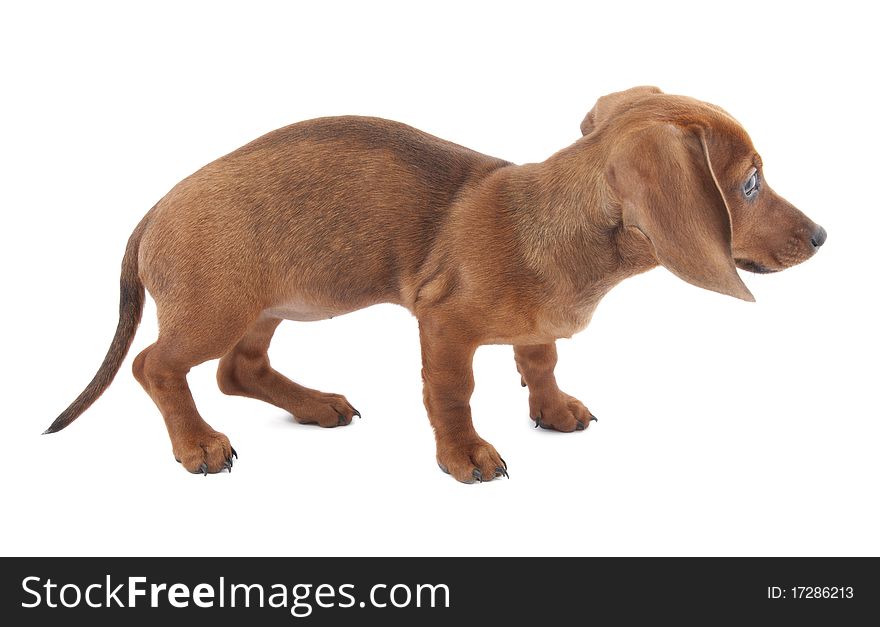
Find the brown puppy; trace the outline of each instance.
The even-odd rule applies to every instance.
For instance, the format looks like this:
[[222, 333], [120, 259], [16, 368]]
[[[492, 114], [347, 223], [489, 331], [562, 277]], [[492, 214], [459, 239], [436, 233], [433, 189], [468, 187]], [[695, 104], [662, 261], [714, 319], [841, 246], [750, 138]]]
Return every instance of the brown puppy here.
[[519, 166], [475, 152], [398, 123], [375, 118], [345, 117], [311, 120], [276, 130], [217, 160], [180, 182], [146, 214], [131, 236], [122, 262], [120, 322], [108, 354], [92, 382], [46, 432], [65, 428], [107, 388], [122, 362], [141, 318], [145, 286], [157, 303], [160, 338], [134, 359], [133, 373], [163, 414], [176, 458], [191, 473], [214, 473], [231, 467], [235, 452], [226, 436], [212, 429], [198, 413], [186, 381], [189, 369], [205, 361], [221, 357], [217, 380], [222, 392], [257, 398], [289, 411], [298, 421], [329, 427], [349, 424], [358, 411], [342, 396], [304, 388], [272, 369], [266, 353], [274, 331], [282, 319], [306, 321], [328, 318], [379, 303], [397, 303], [418, 317], [423, 359], [424, 402], [436, 436], [438, 464], [456, 479], [468, 483], [507, 475], [504, 459], [473, 429], [469, 401], [473, 388], [472, 357], [481, 344], [512, 344], [522, 381], [530, 390], [530, 416], [540, 426], [568, 432], [585, 429], [594, 418], [582, 403], [557, 388], [555, 341], [584, 329], [600, 299], [619, 281], [660, 264], [694, 285], [746, 300], [754, 300], [735, 268], [772, 273], [808, 259], [825, 240], [825, 231], [772, 191], [763, 178], [761, 160], [741, 126], [722, 109], [690, 98], [668, 95], [653, 87], [639, 87], [601, 97], [580, 126], [584, 137], [540, 163]]

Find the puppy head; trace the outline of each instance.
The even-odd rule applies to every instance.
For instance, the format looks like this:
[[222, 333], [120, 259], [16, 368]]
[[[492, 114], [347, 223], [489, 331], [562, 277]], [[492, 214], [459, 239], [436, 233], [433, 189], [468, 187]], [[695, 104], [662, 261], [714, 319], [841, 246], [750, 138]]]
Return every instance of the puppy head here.
[[697, 286], [747, 300], [755, 300], [736, 272], [736, 267], [754, 272], [775, 272], [797, 264], [811, 257], [825, 241], [826, 232], [771, 189], [764, 179], [762, 162], [746, 132], [735, 119], [718, 107], [689, 98], [664, 94], [656, 87], [639, 87], [600, 98], [581, 125], [583, 134], [607, 146], [606, 176], [622, 225], [640, 230], [652, 244], [657, 261], [681, 278]]

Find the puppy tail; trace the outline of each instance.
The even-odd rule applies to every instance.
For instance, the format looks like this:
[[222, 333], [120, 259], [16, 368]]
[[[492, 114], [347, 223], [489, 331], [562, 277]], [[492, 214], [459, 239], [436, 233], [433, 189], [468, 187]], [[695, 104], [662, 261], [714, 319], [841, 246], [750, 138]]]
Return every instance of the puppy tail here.
[[82, 392], [65, 411], [60, 414], [43, 434], [51, 434], [65, 428], [94, 403], [112, 382], [122, 363], [130, 347], [142, 316], [145, 292], [138, 271], [138, 255], [141, 239], [152, 212], [148, 212], [135, 229], [129, 239], [122, 262], [120, 285], [119, 323], [109, 349], [99, 369], [91, 381]]

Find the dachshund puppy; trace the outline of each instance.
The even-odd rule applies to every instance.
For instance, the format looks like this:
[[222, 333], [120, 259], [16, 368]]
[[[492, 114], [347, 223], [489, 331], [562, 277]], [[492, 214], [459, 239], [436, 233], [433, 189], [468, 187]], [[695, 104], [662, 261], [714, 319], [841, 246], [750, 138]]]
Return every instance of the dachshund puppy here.
[[826, 232], [772, 190], [764, 179], [761, 159], [743, 128], [720, 107], [645, 86], [601, 97], [580, 126], [584, 137], [540, 163], [520, 165], [486, 156], [396, 122], [367, 117], [337, 117], [304, 121], [272, 132], [211, 163], [179, 183], [147, 213], [131, 235], [122, 262], [119, 324], [108, 354], [91, 383], [46, 431], [52, 433], [69, 425], [107, 389], [129, 349], [142, 314], [145, 287], [157, 302], [159, 339], [135, 358], [132, 371], [164, 416], [175, 458], [190, 472], [208, 474], [231, 468], [236, 453], [226, 436], [214, 430], [198, 413], [185, 378], [192, 366], [220, 357], [217, 379], [222, 392], [260, 399], [290, 412], [298, 422], [330, 427], [348, 425], [359, 412], [344, 396], [305, 388], [272, 369], [266, 351], [281, 320], [318, 321], [383, 302], [404, 305], [419, 321], [425, 406], [435, 433], [439, 468], [463, 483], [486, 481], [507, 474], [507, 463], [473, 426], [469, 401], [474, 386], [472, 360], [478, 345], [511, 344], [522, 383], [529, 387], [530, 415], [538, 426], [568, 432], [586, 429], [595, 418], [582, 402], [560, 390], [554, 377], [557, 354], [554, 342], [585, 329], [599, 300], [620, 281], [660, 264], [693, 285], [749, 301], [755, 300], [735, 269], [772, 273], [809, 259], [825, 241]]

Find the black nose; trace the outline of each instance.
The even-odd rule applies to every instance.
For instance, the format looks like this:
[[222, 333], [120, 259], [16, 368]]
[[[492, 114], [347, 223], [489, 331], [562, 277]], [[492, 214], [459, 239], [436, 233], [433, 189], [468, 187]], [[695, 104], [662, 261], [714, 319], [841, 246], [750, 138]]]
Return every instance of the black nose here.
[[827, 232], [823, 227], [819, 226], [816, 232], [812, 235], [811, 240], [811, 244], [816, 248], [821, 247], [825, 242], [827, 238]]

